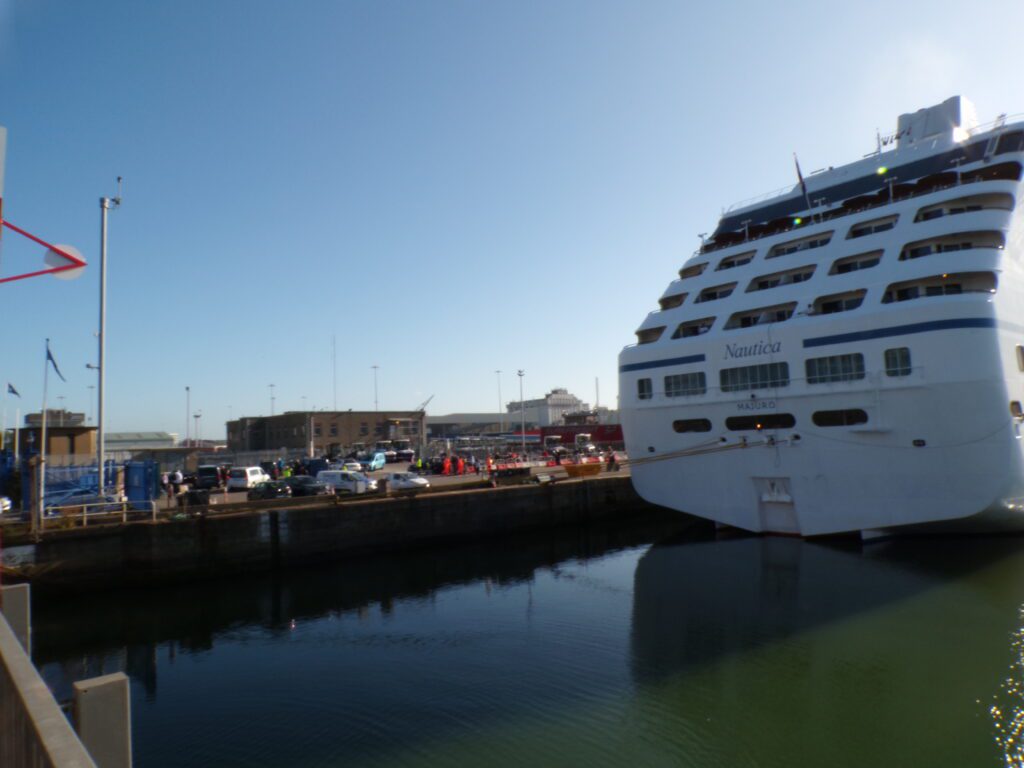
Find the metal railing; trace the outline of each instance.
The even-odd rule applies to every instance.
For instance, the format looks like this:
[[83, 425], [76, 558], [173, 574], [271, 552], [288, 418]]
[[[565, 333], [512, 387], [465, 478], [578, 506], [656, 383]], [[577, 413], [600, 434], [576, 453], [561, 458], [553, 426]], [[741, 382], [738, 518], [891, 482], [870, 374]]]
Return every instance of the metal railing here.
[[155, 501], [126, 501], [117, 502], [103, 502], [57, 506], [47, 506], [39, 523], [39, 530], [43, 530], [48, 526], [54, 528], [73, 526], [79, 524], [86, 528], [90, 523], [97, 524], [116, 522], [126, 523], [130, 519], [148, 518], [154, 522], [157, 518], [157, 505]]

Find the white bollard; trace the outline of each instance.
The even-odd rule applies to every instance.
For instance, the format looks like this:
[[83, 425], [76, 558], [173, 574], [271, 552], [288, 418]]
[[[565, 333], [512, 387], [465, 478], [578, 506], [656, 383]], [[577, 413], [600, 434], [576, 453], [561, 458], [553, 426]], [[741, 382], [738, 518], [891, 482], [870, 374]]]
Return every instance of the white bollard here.
[[129, 677], [119, 672], [73, 683], [75, 723], [79, 737], [98, 768], [131, 768], [131, 727]]

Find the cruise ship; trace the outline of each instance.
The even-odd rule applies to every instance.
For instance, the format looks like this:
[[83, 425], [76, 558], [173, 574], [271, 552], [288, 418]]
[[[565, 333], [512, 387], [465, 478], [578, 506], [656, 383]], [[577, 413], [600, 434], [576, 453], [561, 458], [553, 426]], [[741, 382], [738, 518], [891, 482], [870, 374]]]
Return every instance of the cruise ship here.
[[1024, 224], [1016, 204], [1024, 160], [1024, 122], [1004, 117], [979, 126], [971, 103], [957, 96], [938, 105], [899, 116], [895, 134], [877, 138], [877, 150], [855, 162], [802, 176], [797, 165], [793, 187], [727, 209], [714, 232], [681, 268], [619, 358], [620, 408], [635, 489], [648, 501], [746, 530], [810, 536], [847, 532], [875, 535], [911, 526], [992, 528], [1024, 527], [1024, 458], [1020, 434], [1024, 411]]

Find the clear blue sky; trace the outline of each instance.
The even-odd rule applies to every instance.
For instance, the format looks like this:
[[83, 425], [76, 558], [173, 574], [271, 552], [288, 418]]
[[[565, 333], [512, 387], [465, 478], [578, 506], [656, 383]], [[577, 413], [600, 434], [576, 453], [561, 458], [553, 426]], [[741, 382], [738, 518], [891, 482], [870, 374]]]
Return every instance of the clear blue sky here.
[[[331, 406], [331, 335], [338, 334], [338, 407], [373, 408], [372, 364], [379, 365], [381, 406], [411, 409], [433, 394], [430, 413], [491, 410], [497, 407], [496, 369], [502, 369], [505, 400], [519, 397], [515, 369], [524, 368], [527, 398], [563, 385], [590, 402], [599, 377], [602, 404], [615, 404], [617, 354], [725, 205], [793, 182], [792, 151], [806, 171], [854, 160], [874, 148], [875, 129], [892, 130], [896, 116], [960, 93], [975, 101], [981, 120], [1024, 110], [1024, 77], [1011, 30], [1024, 28], [1024, 2], [1009, 0], [947, 8], [928, 3], [720, 2], [292, 2], [0, 0], [0, 124], [8, 128], [4, 214], [9, 220], [52, 241], [77, 245], [91, 264], [79, 281], [36, 279], [0, 285], [0, 382], [10, 380], [22, 392], [22, 410], [40, 407], [45, 336], [69, 380], [51, 387], [52, 404], [88, 411], [98, 302], [99, 196], [113, 194], [116, 175], [126, 177], [125, 205], [112, 215], [109, 248], [108, 429], [184, 431], [186, 384], [209, 437], [221, 435], [227, 416], [269, 412], [269, 383], [276, 384], [277, 410]], [[5, 233], [0, 275], [36, 267], [38, 254]]]

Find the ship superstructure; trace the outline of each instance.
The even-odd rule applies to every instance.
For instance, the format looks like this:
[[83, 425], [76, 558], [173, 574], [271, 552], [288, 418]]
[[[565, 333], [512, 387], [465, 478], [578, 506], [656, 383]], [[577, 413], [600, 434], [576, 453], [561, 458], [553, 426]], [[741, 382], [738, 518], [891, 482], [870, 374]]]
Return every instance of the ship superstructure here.
[[810, 535], [872, 530], [969, 518], [985, 525], [1024, 522], [1024, 459], [1020, 437], [1024, 397], [1024, 225], [1017, 205], [1024, 158], [1024, 124], [1004, 118], [979, 128], [968, 101], [955, 97], [939, 105], [900, 116], [895, 135], [879, 140], [879, 151], [859, 161], [813, 174], [790, 189], [726, 211], [714, 233], [682, 267], [637, 331], [637, 342], [620, 352], [620, 408], [635, 488], [649, 501], [745, 529]]

